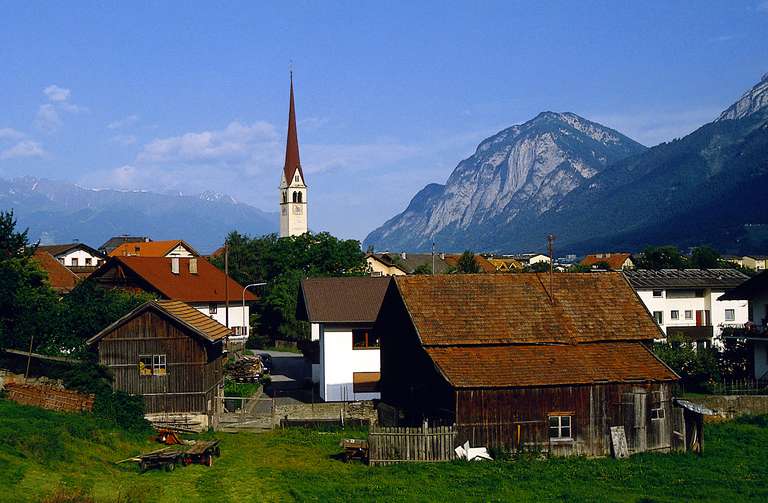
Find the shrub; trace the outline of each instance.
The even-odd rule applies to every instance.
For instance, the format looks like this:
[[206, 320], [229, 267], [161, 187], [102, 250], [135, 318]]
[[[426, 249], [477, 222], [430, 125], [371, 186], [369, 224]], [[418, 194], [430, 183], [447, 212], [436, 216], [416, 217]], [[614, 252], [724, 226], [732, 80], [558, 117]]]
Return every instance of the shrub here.
[[93, 411], [94, 415], [112, 422], [124, 429], [134, 432], [142, 432], [150, 430], [150, 423], [144, 419], [145, 409], [144, 401], [142, 396], [132, 395], [122, 391], [102, 391], [96, 395]]

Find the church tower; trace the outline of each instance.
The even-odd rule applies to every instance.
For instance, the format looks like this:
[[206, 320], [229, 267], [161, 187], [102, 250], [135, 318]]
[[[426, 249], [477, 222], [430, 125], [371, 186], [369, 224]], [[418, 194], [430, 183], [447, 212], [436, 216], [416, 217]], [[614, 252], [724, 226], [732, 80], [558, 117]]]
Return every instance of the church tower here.
[[280, 237], [302, 235], [308, 231], [307, 199], [307, 186], [300, 162], [294, 102], [293, 82], [291, 72], [290, 87], [290, 97], [288, 127], [285, 160], [280, 186]]

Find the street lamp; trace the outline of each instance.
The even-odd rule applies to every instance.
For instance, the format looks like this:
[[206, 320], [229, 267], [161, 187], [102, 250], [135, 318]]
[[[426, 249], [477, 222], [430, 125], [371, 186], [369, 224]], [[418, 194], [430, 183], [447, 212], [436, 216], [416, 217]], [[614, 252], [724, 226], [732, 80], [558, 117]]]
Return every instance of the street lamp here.
[[[246, 285], [243, 289], [242, 296], [242, 308], [243, 326], [244, 328], [250, 326], [246, 324], [245, 305], [245, 294], [247, 289], [251, 287], [263, 286], [268, 284], [265, 282], [260, 282], [258, 283], [254, 283]], [[246, 336], [250, 335], [249, 334], [249, 330], [246, 330]]]

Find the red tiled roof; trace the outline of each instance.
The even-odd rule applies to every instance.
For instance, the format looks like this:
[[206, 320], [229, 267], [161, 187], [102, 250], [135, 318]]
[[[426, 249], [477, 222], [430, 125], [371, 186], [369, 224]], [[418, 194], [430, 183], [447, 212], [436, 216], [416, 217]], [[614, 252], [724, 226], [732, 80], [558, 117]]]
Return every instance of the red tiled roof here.
[[[180, 265], [178, 274], [172, 273], [172, 258], [160, 257], [128, 256], [113, 256], [93, 274], [94, 279], [104, 276], [107, 271], [117, 267], [125, 267], [132, 271], [167, 299], [188, 302], [225, 302], [225, 279], [228, 285], [229, 297], [230, 302], [235, 303], [242, 300], [243, 286], [226, 276], [223, 272], [208, 261], [201, 258], [179, 258]], [[189, 271], [189, 260], [197, 260], [197, 275]], [[256, 296], [247, 290], [244, 298], [249, 301], [257, 300]]]
[[523, 273], [505, 275], [495, 274], [475, 274], [404, 276], [393, 277], [423, 345], [454, 345], [520, 343], [565, 343], [619, 340], [650, 340], [664, 336], [632, 288], [621, 273], [605, 272], [601, 273], [557, 273], [553, 274], [554, 292], [554, 304], [549, 300], [549, 274]]
[[49, 253], [38, 249], [34, 254], [33, 258], [41, 267], [47, 273], [50, 286], [57, 292], [69, 292], [74, 288], [79, 280], [78, 276], [63, 265]]
[[582, 260], [581, 265], [589, 267], [599, 263], [607, 263], [610, 269], [617, 271], [622, 269], [625, 261], [631, 257], [631, 253], [613, 253], [609, 254], [598, 254], [588, 255]]
[[135, 242], [129, 242], [121, 244], [108, 254], [111, 256], [131, 256], [154, 257], [165, 257], [167, 254], [180, 245], [186, 248], [193, 255], [199, 255], [189, 244], [182, 240], [165, 240], [163, 241]]
[[676, 380], [677, 376], [639, 342], [604, 342], [569, 345], [531, 345], [430, 347], [425, 349], [441, 372], [452, 386], [468, 388], [487, 387], [515, 387], [578, 384], [590, 384], [603, 382], [652, 381]]
[[302, 279], [296, 318], [312, 322], [360, 322], [371, 323], [375, 322], [382, 304], [389, 283], [390, 277], [327, 277]]

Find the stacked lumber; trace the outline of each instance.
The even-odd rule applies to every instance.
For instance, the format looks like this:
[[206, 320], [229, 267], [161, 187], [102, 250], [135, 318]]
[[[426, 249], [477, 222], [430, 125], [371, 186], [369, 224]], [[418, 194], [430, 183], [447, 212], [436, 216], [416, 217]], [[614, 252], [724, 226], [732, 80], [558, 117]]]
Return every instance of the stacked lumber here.
[[245, 383], [257, 383], [263, 371], [261, 359], [258, 355], [244, 355], [234, 362], [228, 365], [225, 371], [225, 376], [236, 382]]

